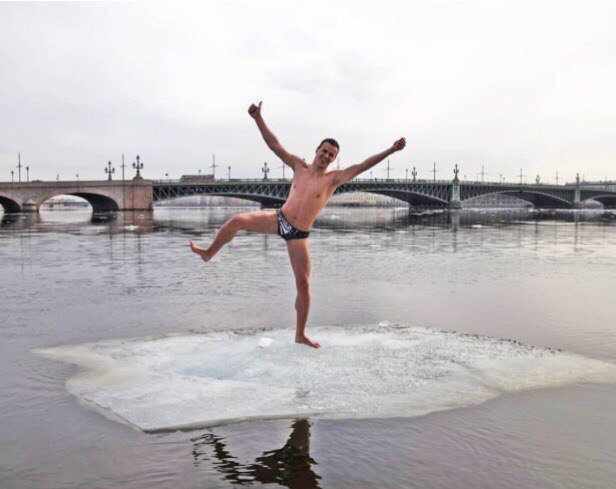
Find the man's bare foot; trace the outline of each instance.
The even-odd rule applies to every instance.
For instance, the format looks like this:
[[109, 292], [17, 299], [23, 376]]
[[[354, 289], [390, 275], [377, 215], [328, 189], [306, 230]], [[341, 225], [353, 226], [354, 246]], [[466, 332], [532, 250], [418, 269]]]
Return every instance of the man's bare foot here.
[[193, 242], [195, 241], [190, 240], [190, 246], [192, 251], [197, 254], [201, 256], [204, 261], [209, 261], [212, 257], [208, 250], [198, 246]]
[[302, 337], [296, 337], [295, 342], [301, 344], [305, 344], [314, 348], [319, 348], [321, 345], [317, 342], [312, 340], [305, 336], [300, 336]]

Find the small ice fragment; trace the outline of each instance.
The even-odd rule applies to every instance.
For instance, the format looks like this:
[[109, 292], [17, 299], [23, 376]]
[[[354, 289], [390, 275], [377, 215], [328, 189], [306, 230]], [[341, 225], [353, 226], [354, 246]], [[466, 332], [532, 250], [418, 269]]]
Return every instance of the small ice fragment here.
[[382, 327], [388, 327], [390, 325], [390, 321], [386, 320], [384, 320], [379, 323], [379, 325]]
[[264, 338], [260, 338], [259, 341], [258, 346], [262, 348], [268, 347], [272, 344], [273, 340], [274, 339], [270, 338], [262, 337]]
[[129, 231], [133, 231], [139, 228], [139, 226], [135, 225], [128, 225], [124, 227], [124, 229]]
[[475, 224], [470, 226], [472, 227], [470, 228], [479, 229], [483, 227], [483, 226], [479, 224]]

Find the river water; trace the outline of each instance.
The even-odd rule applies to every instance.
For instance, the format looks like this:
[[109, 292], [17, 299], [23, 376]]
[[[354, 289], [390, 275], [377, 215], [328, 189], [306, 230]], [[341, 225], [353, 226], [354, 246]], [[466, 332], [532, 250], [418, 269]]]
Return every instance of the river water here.
[[[407, 209], [327, 208], [310, 236], [312, 308], [307, 331], [324, 345], [318, 352], [292, 344], [294, 283], [283, 241], [277, 237], [242, 233], [208, 265], [188, 251], [189, 238], [206, 244], [226, 218], [245, 210], [225, 208], [158, 208], [152, 215], [131, 213], [93, 218], [89, 211], [47, 211], [35, 216], [3, 216], [0, 232], [0, 488], [149, 487], [202, 488], [271, 483], [293, 488], [612, 487], [616, 476], [616, 302], [616, 222], [614, 214], [601, 211], [533, 213], [528, 210], [409, 214]], [[271, 345], [259, 349], [264, 337]]]

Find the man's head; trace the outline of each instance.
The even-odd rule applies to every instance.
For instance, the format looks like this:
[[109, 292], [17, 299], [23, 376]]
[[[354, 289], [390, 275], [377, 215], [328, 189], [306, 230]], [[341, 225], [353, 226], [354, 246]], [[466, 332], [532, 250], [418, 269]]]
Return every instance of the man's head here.
[[315, 152], [314, 164], [324, 169], [332, 162], [336, 159], [339, 149], [339, 145], [336, 139], [328, 138], [323, 140], [317, 148]]

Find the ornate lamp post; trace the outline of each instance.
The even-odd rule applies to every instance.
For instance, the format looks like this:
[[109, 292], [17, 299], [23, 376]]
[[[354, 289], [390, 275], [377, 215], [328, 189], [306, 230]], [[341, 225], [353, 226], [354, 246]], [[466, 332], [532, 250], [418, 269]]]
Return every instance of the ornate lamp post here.
[[230, 182], [231, 178], [231, 167], [229, 164], [228, 169], [228, 179]]
[[29, 181], [29, 166], [26, 166], [27, 180], [28, 183]]
[[267, 164], [267, 162], [264, 162], [264, 166], [263, 166], [261, 171], [263, 172], [264, 176], [263, 180], [268, 180], [268, 174], [270, 170]]
[[138, 154], [136, 157], [136, 162], [132, 162], [134, 163], [132, 165], [135, 170], [136, 168], [136, 174], [135, 178], [137, 179], [141, 178], [140, 171], [141, 170], [142, 170], [144, 166], [143, 163], [140, 162], [140, 157]]
[[107, 167], [104, 170], [107, 175], [108, 173], [108, 181], [111, 181], [112, 179], [112, 174], [116, 173], [115, 172], [115, 168], [112, 168], [112, 164], [109, 160]]
[[59, 181], [59, 174], [57, 174], [56, 177], [56, 181]]
[[79, 175], [77, 172], [76, 177], [78, 183], [79, 181]]
[[13, 184], [14, 180], [14, 170], [11, 170], [11, 181]]
[[416, 180], [417, 174], [416, 167], [413, 167], [412, 172], [412, 178], [413, 176], [412, 181], [415, 182]]

